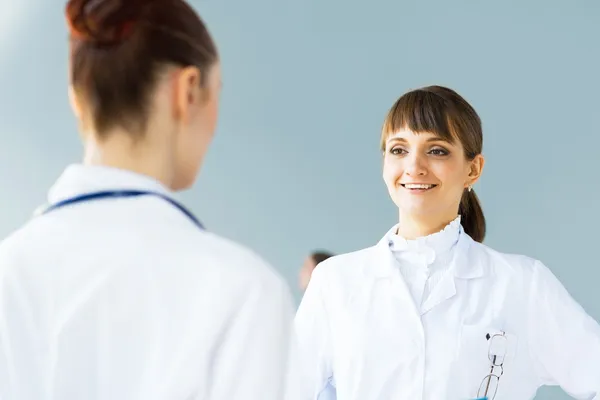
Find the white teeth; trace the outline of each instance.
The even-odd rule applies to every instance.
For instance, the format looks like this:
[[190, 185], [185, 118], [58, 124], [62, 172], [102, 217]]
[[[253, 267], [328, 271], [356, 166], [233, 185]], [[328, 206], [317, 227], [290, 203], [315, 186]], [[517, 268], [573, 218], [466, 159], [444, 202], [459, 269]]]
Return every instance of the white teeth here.
[[434, 187], [434, 185], [430, 184], [404, 184], [404, 187], [408, 189], [429, 189]]

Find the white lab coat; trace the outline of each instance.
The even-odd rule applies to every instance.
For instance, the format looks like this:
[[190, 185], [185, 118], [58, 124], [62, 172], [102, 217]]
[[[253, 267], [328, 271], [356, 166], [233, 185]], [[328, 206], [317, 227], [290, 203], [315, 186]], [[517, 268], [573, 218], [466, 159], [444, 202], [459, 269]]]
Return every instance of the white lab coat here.
[[295, 325], [301, 352], [304, 358], [305, 399], [316, 399], [329, 381], [336, 385], [337, 400], [447, 400], [475, 398], [481, 382], [490, 371], [488, 334], [506, 332], [507, 352], [496, 400], [524, 400], [533, 398], [541, 385], [559, 385], [576, 399], [600, 398], [600, 327], [572, 298], [551, 272], [539, 261], [524, 256], [499, 253], [473, 240], [461, 231], [448, 274], [434, 288], [423, 310], [417, 310], [388, 245], [387, 235], [374, 247], [330, 258], [316, 269], [297, 313]]
[[[0, 400], [163, 400], [170, 399], [193, 400], [281, 400], [284, 396], [284, 379], [287, 372], [289, 338], [292, 330], [294, 308], [287, 285], [256, 255], [242, 247], [199, 228], [179, 210], [160, 198], [105, 199], [72, 205], [33, 219], [0, 244]], [[50, 203], [89, 192], [118, 189], [152, 190], [171, 196], [167, 189], [152, 179], [122, 170], [75, 165], [68, 168], [50, 192]]]

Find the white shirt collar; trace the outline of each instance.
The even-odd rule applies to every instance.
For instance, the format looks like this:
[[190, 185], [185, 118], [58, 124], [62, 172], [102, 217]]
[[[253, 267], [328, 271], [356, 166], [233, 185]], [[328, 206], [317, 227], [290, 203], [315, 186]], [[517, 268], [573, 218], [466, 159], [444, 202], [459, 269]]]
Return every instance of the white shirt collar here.
[[394, 253], [407, 253], [424, 255], [427, 264], [431, 264], [437, 258], [449, 252], [458, 241], [462, 230], [460, 214], [442, 230], [433, 234], [414, 239], [408, 240], [396, 234], [398, 224], [391, 229], [386, 236], [390, 250]]

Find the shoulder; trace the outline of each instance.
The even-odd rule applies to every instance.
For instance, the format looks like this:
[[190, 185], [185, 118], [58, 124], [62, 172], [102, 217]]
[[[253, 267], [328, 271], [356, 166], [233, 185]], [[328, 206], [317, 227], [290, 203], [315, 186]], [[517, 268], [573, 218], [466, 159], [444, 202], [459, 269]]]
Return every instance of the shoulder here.
[[17, 260], [27, 253], [26, 249], [32, 238], [32, 231], [29, 227], [29, 223], [16, 230], [0, 241], [0, 262], [2, 269], [11, 264], [6, 261], [13, 260]]
[[197, 252], [196, 268], [207, 270], [202, 273], [213, 278], [207, 280], [215, 293], [215, 297], [230, 305], [239, 312], [244, 312], [254, 321], [254, 325], [268, 331], [273, 326], [291, 326], [295, 310], [292, 294], [288, 284], [274, 267], [250, 248], [226, 238], [209, 232], [203, 232], [196, 245], [201, 250]]
[[[100, 259], [112, 264], [115, 257], [121, 262], [132, 266], [132, 272], [139, 269], [165, 276], [171, 281], [191, 280], [204, 288], [211, 286], [224, 293], [235, 293], [245, 296], [260, 290], [266, 295], [281, 297], [290, 295], [287, 284], [270, 264], [249, 248], [213, 233], [196, 229], [176, 229], [148, 232], [141, 233], [139, 228], [129, 227], [106, 238], [102, 244], [99, 240], [109, 231], [101, 230], [94, 235], [94, 241], [86, 237], [82, 239], [82, 231], [67, 224], [62, 225], [42, 220], [30, 222], [0, 242], [0, 263], [3, 274], [10, 270], [33, 271], [38, 274], [48, 262], [60, 263], [71, 268], [76, 268], [77, 264], [71, 262], [81, 256], [81, 253], [95, 254], [97, 263]], [[136, 234], [140, 240], [128, 240]]]
[[533, 257], [521, 254], [498, 251], [484, 244], [472, 241], [470, 251], [472, 256], [478, 259], [488, 266], [494, 275], [508, 275], [514, 277], [520, 276], [526, 279], [531, 279], [541, 272], [549, 271], [547, 267], [539, 260]]
[[287, 285], [279, 273], [263, 258], [250, 248], [226, 238], [210, 232], [200, 232], [193, 240], [188, 242], [188, 249], [193, 251], [197, 263], [208, 268], [212, 268], [225, 278], [241, 284], [245, 287], [251, 286], [272, 292], [276, 291], [282, 294], [287, 291]]

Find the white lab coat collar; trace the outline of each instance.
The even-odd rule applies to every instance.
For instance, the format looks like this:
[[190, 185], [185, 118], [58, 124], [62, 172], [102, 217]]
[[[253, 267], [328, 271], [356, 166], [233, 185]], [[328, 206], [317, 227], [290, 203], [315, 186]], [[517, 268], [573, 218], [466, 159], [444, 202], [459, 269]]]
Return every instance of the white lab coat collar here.
[[109, 190], [120, 190], [127, 189], [152, 191], [167, 195], [172, 196], [172, 192], [159, 182], [153, 178], [127, 170], [103, 166], [96, 166], [77, 164], [72, 164], [66, 168], [55, 184], [51, 188], [48, 195], [48, 201], [52, 204], [68, 198], [91, 192]]
[[[456, 279], [474, 279], [486, 276], [489, 271], [489, 266], [481, 258], [484, 254], [477, 243], [463, 231], [461, 226], [460, 234], [448, 269], [449, 273], [440, 281], [422, 307], [418, 315], [424, 314], [453, 297], [457, 294], [456, 285]], [[405, 301], [412, 301], [408, 287], [399, 273], [397, 262], [389, 246], [389, 231], [372, 249], [372, 253], [365, 263], [363, 271], [367, 278], [376, 279], [391, 279], [398, 276], [402, 283], [394, 293], [394, 296], [398, 297]], [[391, 231], [397, 228], [393, 227]]]

